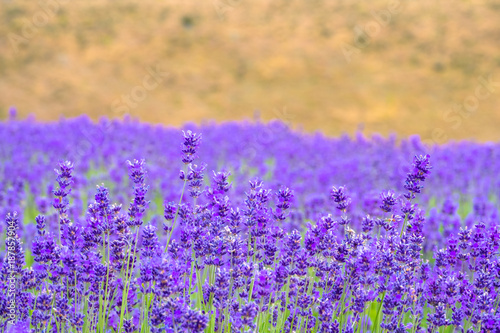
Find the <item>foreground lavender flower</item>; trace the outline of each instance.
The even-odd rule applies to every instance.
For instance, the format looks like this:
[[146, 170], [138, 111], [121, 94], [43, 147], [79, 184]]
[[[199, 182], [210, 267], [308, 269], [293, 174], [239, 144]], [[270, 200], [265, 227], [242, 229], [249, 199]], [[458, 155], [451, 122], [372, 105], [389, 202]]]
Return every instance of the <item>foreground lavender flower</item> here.
[[129, 178], [133, 181], [134, 185], [134, 200], [131, 202], [128, 214], [129, 216], [129, 226], [138, 226], [142, 224], [141, 218], [145, 211], [148, 203], [145, 199], [145, 196], [148, 190], [148, 186], [145, 185], [145, 176], [146, 172], [144, 168], [144, 160], [135, 160], [131, 161], [127, 161], [129, 165]]
[[185, 164], [189, 164], [193, 162], [196, 156], [196, 153], [201, 141], [201, 134], [197, 134], [192, 132], [193, 131], [187, 130], [189, 131], [183, 132], [184, 136], [184, 139], [182, 151], [183, 155], [182, 162]]
[[380, 207], [383, 211], [388, 213], [392, 211], [392, 207], [396, 204], [396, 200], [395, 196], [393, 192], [390, 191], [386, 193], [383, 193], [380, 195], [382, 203]]
[[415, 198], [415, 193], [420, 193], [423, 186], [420, 182], [424, 182], [430, 172], [431, 167], [429, 162], [430, 156], [425, 154], [425, 156], [419, 155], [421, 156], [415, 156], [413, 164], [413, 168], [412, 172], [408, 173], [405, 183], [405, 188], [410, 192], [406, 194], [405, 193], [405, 197], [410, 200]]
[[61, 240], [61, 235], [65, 233], [65, 226], [71, 222], [68, 216], [68, 207], [69, 203], [68, 196], [70, 192], [69, 186], [72, 182], [72, 178], [73, 164], [69, 161], [59, 162], [59, 170], [55, 170], [57, 174], [57, 181], [59, 185], [59, 188], [53, 191], [54, 197], [53, 207], [58, 211], [59, 215], [59, 226], [60, 238]]
[[331, 191], [331, 196], [335, 203], [337, 203], [337, 207], [336, 208], [342, 211], [343, 211], [348, 207], [351, 202], [351, 199], [347, 197], [346, 193], [346, 189], [344, 185], [339, 187], [333, 187]]

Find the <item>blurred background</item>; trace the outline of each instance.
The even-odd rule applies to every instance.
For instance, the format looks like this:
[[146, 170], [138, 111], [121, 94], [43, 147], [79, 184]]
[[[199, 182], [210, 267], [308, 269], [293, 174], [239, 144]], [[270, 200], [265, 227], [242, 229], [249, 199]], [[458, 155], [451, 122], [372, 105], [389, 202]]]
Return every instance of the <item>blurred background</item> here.
[[85, 1], [51, 0], [32, 1], [0, 0], [0, 119], [7, 119], [10, 106], [16, 106], [19, 118], [32, 114], [39, 120], [46, 121], [86, 114], [93, 118], [132, 116], [145, 121], [178, 126], [189, 121], [259, 119], [279, 119], [294, 127], [334, 135], [357, 132], [388, 134], [394, 132], [401, 136], [417, 134], [430, 143], [441, 143], [456, 139], [500, 140], [500, 0], [445, 1], [425, 0], [223, 0], [127, 1], [93, 0]]

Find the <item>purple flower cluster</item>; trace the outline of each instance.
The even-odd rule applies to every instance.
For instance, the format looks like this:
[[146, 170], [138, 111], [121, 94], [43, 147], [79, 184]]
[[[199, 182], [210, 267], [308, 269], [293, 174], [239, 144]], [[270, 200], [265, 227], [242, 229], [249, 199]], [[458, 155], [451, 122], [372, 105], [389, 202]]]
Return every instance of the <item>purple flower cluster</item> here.
[[[415, 154], [410, 170], [400, 164], [394, 180], [368, 176], [373, 170], [392, 169], [386, 165], [378, 169], [373, 160], [369, 170], [349, 152], [345, 138], [341, 138], [337, 147], [353, 159], [358, 172], [346, 171], [347, 160], [325, 166], [306, 148], [300, 158], [278, 145], [263, 156], [275, 159], [255, 161], [225, 156], [231, 149], [218, 147], [208, 154], [203, 152], [200, 134], [186, 130], [183, 138], [180, 181], [176, 169], [158, 160], [137, 159], [110, 166], [107, 180], [95, 165], [91, 167], [74, 162], [60, 162], [55, 185], [43, 179], [26, 193], [12, 180], [0, 189], [7, 194], [14, 187], [20, 192], [6, 208], [4, 230], [15, 224], [18, 235], [7, 239], [0, 270], [0, 330], [16, 332], [489, 332], [500, 332], [500, 262], [499, 258], [500, 232], [497, 206], [491, 198], [479, 196], [471, 200], [455, 197], [453, 187], [441, 188], [432, 195], [426, 193], [448, 182], [437, 159], [447, 155], [436, 148], [432, 171], [429, 154]], [[386, 153], [392, 143], [376, 144], [360, 138], [355, 145], [375, 155], [374, 161], [392, 161]], [[15, 283], [15, 323], [9, 319], [9, 280], [13, 276]], [[312, 147], [328, 152], [328, 140], [318, 136], [308, 138]], [[54, 195], [53, 212], [39, 198]], [[130, 135], [138, 135], [139, 126], [123, 123]], [[305, 160], [319, 162], [308, 167], [292, 164]], [[218, 137], [209, 126], [203, 139]], [[126, 211], [117, 202], [127, 202], [127, 192], [132, 198]], [[221, 163], [228, 168], [206, 177], [206, 170], [220, 170]], [[476, 185], [489, 195], [493, 189], [482, 183]], [[3, 169], [23, 178], [6, 163]], [[404, 145], [398, 149], [407, 153], [412, 150]], [[291, 143], [296, 140], [292, 134], [285, 134]], [[128, 169], [128, 178], [118, 168]], [[156, 135], [163, 138], [164, 133], [159, 128]], [[352, 179], [360, 175], [365, 178], [357, 182]], [[198, 157], [206, 163], [193, 164]], [[462, 179], [467, 189], [471, 180]], [[343, 186], [327, 187], [340, 181]], [[276, 151], [287, 152], [286, 158]], [[431, 207], [427, 214], [422, 207]]]

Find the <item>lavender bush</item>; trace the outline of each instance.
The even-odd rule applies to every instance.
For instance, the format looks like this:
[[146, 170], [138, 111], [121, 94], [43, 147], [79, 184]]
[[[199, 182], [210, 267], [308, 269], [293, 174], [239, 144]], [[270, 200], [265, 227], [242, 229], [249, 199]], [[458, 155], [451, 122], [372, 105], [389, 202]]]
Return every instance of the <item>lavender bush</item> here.
[[4, 217], [0, 293], [0, 313], [2, 332], [401, 332], [500, 332], [499, 293], [500, 282], [498, 202], [500, 145], [462, 142], [427, 148], [415, 137], [399, 142], [393, 137], [326, 138], [320, 134], [308, 135], [295, 132], [279, 122], [187, 125], [184, 131], [144, 124], [128, 119], [123, 122], [103, 119], [97, 125], [84, 117], [45, 124], [31, 120], [0, 122], [0, 215]]

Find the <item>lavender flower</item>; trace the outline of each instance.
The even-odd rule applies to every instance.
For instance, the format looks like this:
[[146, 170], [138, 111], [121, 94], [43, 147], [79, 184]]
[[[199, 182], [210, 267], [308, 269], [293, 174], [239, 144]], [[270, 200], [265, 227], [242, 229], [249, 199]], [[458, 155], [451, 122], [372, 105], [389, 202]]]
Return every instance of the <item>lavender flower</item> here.
[[392, 211], [392, 207], [396, 204], [396, 199], [393, 192], [389, 191], [385, 193], [381, 193], [380, 196], [382, 203], [380, 207], [383, 211], [389, 213]]
[[415, 198], [415, 193], [420, 193], [423, 186], [421, 182], [425, 181], [430, 172], [431, 167], [430, 164], [430, 155], [420, 155], [414, 157], [413, 168], [412, 172], [408, 173], [405, 183], [404, 187], [410, 192], [406, 194], [405, 193], [405, 197], [410, 200]]
[[183, 130], [184, 140], [182, 150], [181, 150], [183, 154], [182, 162], [185, 164], [189, 164], [193, 162], [196, 157], [196, 153], [199, 146], [201, 142], [201, 134], [196, 134], [189, 130], [185, 132]]
[[68, 217], [68, 207], [69, 203], [68, 196], [70, 192], [70, 188], [69, 187], [72, 182], [72, 173], [74, 166], [70, 161], [59, 162], [59, 170], [55, 169], [57, 176], [57, 181], [59, 185], [59, 188], [53, 191], [54, 197], [53, 207], [58, 211], [59, 215], [60, 235], [64, 233], [64, 226], [68, 225], [71, 221]]
[[134, 185], [134, 199], [131, 203], [128, 211], [129, 219], [129, 226], [138, 226], [142, 224], [142, 216], [144, 213], [149, 202], [145, 200], [145, 196], [148, 190], [148, 186], [145, 185], [145, 179], [146, 171], [144, 167], [145, 161], [143, 160], [135, 160], [131, 161], [127, 161], [129, 165], [129, 178], [133, 181]]
[[336, 187], [334, 186], [331, 190], [331, 196], [334, 201], [337, 204], [336, 208], [342, 211], [345, 211], [351, 202], [351, 199], [347, 196], [346, 191], [346, 187], [344, 186]]

